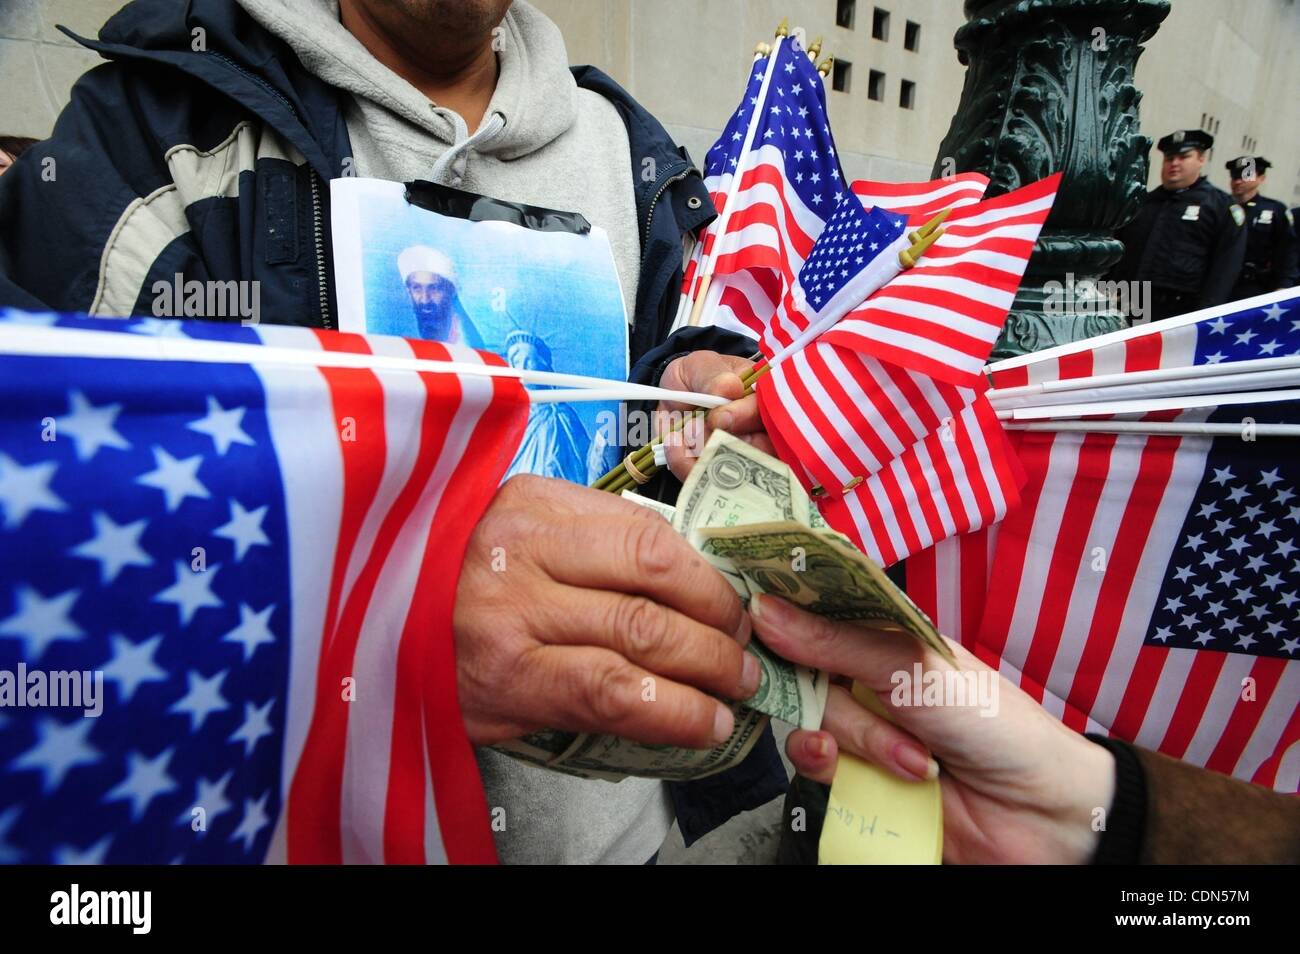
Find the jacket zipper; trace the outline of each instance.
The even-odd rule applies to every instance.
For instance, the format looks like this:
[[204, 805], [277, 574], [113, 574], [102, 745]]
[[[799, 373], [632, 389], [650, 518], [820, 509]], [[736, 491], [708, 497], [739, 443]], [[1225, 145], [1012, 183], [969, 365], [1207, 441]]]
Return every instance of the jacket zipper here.
[[651, 226], [657, 203], [670, 186], [688, 177], [694, 169], [688, 165], [684, 170], [664, 181], [652, 198], [648, 207], [641, 244], [642, 254], [643, 259], [650, 236]]
[[[329, 300], [326, 257], [324, 245], [324, 229], [320, 195], [320, 179], [315, 169], [308, 163], [309, 177], [312, 200], [313, 224], [318, 281], [319, 313], [323, 330], [334, 330]], [[261, 78], [244, 69], [227, 57], [214, 51], [208, 51], [208, 55], [212, 56], [243, 76], [277, 99], [295, 118], [299, 118], [296, 110], [291, 103], [272, 86]]]
[[325, 330], [333, 330], [334, 326], [330, 310], [327, 277], [327, 270], [324, 243], [324, 232], [319, 187], [318, 175], [314, 169], [309, 167], [309, 172], [313, 210], [313, 227], [318, 277], [319, 308], [322, 325]]

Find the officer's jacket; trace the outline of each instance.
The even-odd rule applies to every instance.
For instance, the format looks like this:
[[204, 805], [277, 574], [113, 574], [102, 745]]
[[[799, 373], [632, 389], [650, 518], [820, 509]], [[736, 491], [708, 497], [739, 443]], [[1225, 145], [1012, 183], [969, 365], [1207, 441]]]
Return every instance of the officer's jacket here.
[[1154, 288], [1197, 295], [1200, 308], [1228, 300], [1240, 270], [1245, 250], [1244, 214], [1228, 195], [1202, 178], [1193, 185], [1177, 192], [1158, 187], [1147, 194], [1136, 217], [1116, 235], [1125, 244], [1124, 256], [1108, 277], [1120, 280], [1150, 281]]
[[1296, 284], [1296, 238], [1291, 214], [1280, 201], [1258, 195], [1243, 206], [1246, 216], [1247, 243], [1241, 282], [1257, 285], [1263, 292]]

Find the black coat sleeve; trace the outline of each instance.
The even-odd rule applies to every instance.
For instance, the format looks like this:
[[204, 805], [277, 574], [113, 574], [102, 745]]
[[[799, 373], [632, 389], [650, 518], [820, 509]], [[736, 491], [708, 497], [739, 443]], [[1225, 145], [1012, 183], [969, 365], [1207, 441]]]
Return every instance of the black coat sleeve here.
[[1219, 209], [1221, 223], [1208, 263], [1206, 275], [1201, 287], [1200, 304], [1204, 307], [1220, 304], [1230, 299], [1232, 289], [1242, 269], [1246, 247], [1246, 229], [1233, 218], [1230, 204], [1222, 204]]

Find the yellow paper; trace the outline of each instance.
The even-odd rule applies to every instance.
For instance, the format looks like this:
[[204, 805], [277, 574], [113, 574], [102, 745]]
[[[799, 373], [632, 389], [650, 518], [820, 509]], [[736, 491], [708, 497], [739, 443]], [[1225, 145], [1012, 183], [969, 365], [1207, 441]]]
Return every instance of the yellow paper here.
[[[941, 790], [938, 779], [926, 782], [908, 782], [851, 755], [841, 753], [831, 789], [827, 811], [819, 843], [819, 864], [939, 864], [942, 860], [943, 831]], [[881, 716], [889, 718], [875, 694], [855, 683], [853, 689], [854, 698]]]

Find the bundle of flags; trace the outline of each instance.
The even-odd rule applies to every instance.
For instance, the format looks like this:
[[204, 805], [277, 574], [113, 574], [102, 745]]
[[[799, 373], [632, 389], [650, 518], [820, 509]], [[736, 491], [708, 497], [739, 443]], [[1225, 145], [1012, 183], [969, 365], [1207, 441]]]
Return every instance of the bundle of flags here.
[[1300, 459], [1293, 442], [1300, 437], [1300, 290], [1284, 290], [994, 364], [988, 396], [1008, 429], [1027, 478], [1018, 504], [996, 526], [943, 542], [908, 561], [908, 591], [943, 630], [1016, 682], [1074, 729], [1112, 734], [1183, 760], [1288, 792], [1300, 789]]
[[[973, 172], [924, 183], [845, 182], [830, 131], [822, 79], [795, 37], [780, 37], [770, 55], [756, 59], [742, 102], [708, 156], [705, 176], [721, 215], [705, 231], [687, 268], [679, 318], [739, 330], [755, 338], [770, 371], [756, 386], [764, 421], [776, 448], [819, 500], [826, 520], [882, 563], [891, 564], [946, 537], [997, 520], [1015, 500], [1020, 471], [983, 392], [982, 372], [1054, 199], [1059, 174], [987, 201], [988, 178]], [[903, 270], [898, 261], [924, 223], [943, 212], [942, 231], [914, 266]]]
[[[986, 200], [987, 178], [971, 173], [923, 183], [842, 182], [819, 77], [793, 41], [779, 42], [769, 62], [757, 61], [744, 101], [708, 158], [708, 179], [722, 213], [702, 238], [687, 274], [679, 318], [743, 331], [754, 338], [767, 368], [756, 387], [765, 425], [780, 455], [804, 481], [828, 522], [885, 565], [907, 558], [908, 590], [945, 633], [959, 639], [1076, 729], [1108, 732], [1201, 765], [1290, 791], [1300, 788], [1300, 672], [1296, 668], [1300, 589], [1300, 511], [1289, 441], [1300, 435], [1300, 321], [1295, 294], [1284, 292], [985, 367], [1053, 201], [1059, 174]], [[914, 229], [948, 209], [940, 236], [913, 268], [889, 271], [902, 228]], [[815, 156], [804, 145], [799, 123], [822, 130]], [[813, 175], [836, 196], [832, 206], [809, 187]], [[783, 108], [797, 81], [799, 121]]]
[[[139, 319], [116, 321], [11, 313], [0, 322], [0, 694], [8, 693], [0, 712], [0, 862], [167, 863], [493, 861], [495, 853], [478, 771], [458, 710], [450, 610], [467, 541], [513, 456], [527, 419], [529, 398], [517, 378], [485, 376], [501, 359], [433, 343], [295, 329]], [[437, 374], [398, 366], [413, 359], [455, 363]], [[77, 698], [50, 695], [56, 681]]]

